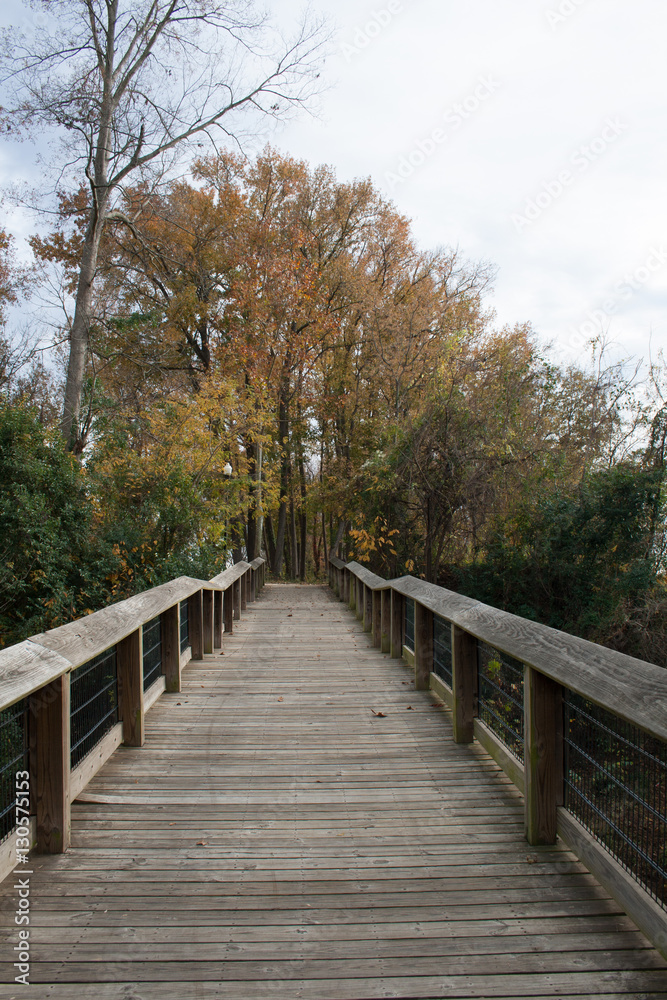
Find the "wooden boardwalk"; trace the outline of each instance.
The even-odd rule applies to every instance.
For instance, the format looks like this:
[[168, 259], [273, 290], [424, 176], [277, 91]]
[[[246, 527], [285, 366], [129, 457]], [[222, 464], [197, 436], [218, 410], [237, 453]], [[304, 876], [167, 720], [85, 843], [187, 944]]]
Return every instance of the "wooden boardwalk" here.
[[34, 857], [31, 891], [31, 986], [14, 985], [11, 950], [16, 941], [14, 880], [2, 884], [2, 983], [0, 996], [46, 1000], [208, 1000], [361, 1000], [365, 998], [531, 997], [667, 998], [667, 965], [567, 850], [527, 847], [524, 837], [520, 794], [481, 748], [453, 744], [448, 717], [429, 694], [415, 692], [409, 671], [372, 648], [357, 619], [324, 588], [270, 585], [225, 642], [224, 651], [188, 666], [181, 695], [165, 694], [148, 715], [145, 748], [118, 750], [73, 807], [72, 850], [64, 856]]

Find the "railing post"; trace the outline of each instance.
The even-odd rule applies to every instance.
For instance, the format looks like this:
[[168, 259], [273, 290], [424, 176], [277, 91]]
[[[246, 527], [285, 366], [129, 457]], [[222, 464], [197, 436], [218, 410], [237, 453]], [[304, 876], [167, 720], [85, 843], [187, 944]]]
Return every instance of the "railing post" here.
[[222, 591], [214, 591], [213, 596], [214, 608], [213, 606], [214, 629], [214, 640], [213, 638], [214, 649], [221, 649], [223, 642], [222, 638], [223, 632], [223, 595]]
[[391, 594], [391, 616], [390, 649], [391, 657], [397, 659], [402, 659], [403, 619], [403, 606], [404, 600], [401, 594], [392, 589]]
[[356, 610], [356, 577], [348, 570], [348, 605], [351, 610]]
[[233, 602], [233, 616], [235, 620], [240, 620], [241, 616], [241, 608], [242, 604], [241, 599], [241, 579], [240, 577], [232, 584]]
[[162, 669], [165, 676], [165, 688], [167, 692], [178, 693], [181, 689], [180, 662], [180, 639], [179, 616], [179, 604], [168, 609], [161, 615], [162, 657]]
[[240, 598], [241, 603], [240, 606], [241, 611], [246, 611], [247, 607], [247, 571], [244, 571], [241, 577]]
[[557, 806], [562, 803], [563, 789], [562, 686], [526, 664], [524, 671], [525, 752], [524, 757], [525, 792], [525, 820], [526, 838], [531, 845], [556, 843], [557, 831]]
[[392, 593], [390, 589], [385, 589], [380, 592], [381, 596], [381, 615], [380, 638], [380, 644], [381, 652], [385, 653], [389, 653], [391, 648], [391, 599]]
[[430, 690], [430, 675], [433, 669], [433, 613], [415, 600], [415, 686], [417, 690]]
[[[141, 627], [118, 643], [116, 649], [119, 695], [120, 718], [123, 724], [123, 741], [126, 746], [141, 747], [144, 742], [144, 702], [143, 679], [143, 639]], [[190, 604], [188, 616], [192, 616], [192, 608]]]
[[214, 615], [213, 604], [213, 591], [205, 588], [202, 592], [202, 607], [203, 615], [202, 638], [202, 644], [203, 652], [212, 654], [214, 641], [213, 637], [214, 627], [213, 619]]
[[36, 846], [39, 853], [63, 853], [70, 845], [70, 809], [69, 792], [70, 770], [70, 674], [65, 674], [30, 696], [30, 712], [33, 718], [31, 726], [31, 745], [35, 786], [33, 791], [36, 814]]
[[204, 646], [204, 632], [202, 591], [200, 590], [188, 598], [189, 639], [192, 653], [192, 660], [203, 660]]
[[256, 600], [255, 574], [256, 570], [252, 569], [249, 572], [249, 600], [252, 604]]
[[453, 735], [456, 743], [472, 743], [474, 738], [474, 719], [477, 714], [477, 643], [474, 637], [457, 626], [452, 625], [452, 682], [453, 704]]
[[377, 647], [381, 647], [381, 607], [382, 591], [373, 590], [372, 593], [372, 625], [373, 645]]
[[365, 613], [365, 590], [363, 582], [357, 577], [357, 617], [363, 625]]
[[365, 584], [363, 586], [364, 602], [363, 623], [364, 631], [372, 631], [373, 625], [373, 608], [372, 610], [373, 593], [370, 587]]
[[222, 593], [223, 603], [224, 627], [225, 634], [232, 634], [233, 630], [234, 607], [233, 606], [233, 585], [231, 585]]

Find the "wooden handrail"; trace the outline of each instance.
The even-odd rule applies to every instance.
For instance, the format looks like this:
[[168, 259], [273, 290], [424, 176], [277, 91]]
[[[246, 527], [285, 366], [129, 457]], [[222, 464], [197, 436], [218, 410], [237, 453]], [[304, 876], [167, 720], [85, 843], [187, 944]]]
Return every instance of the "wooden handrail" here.
[[343, 567], [372, 591], [389, 589], [416, 602], [482, 641], [534, 668], [546, 676], [662, 740], [667, 741], [667, 669], [544, 625], [495, 608], [465, 596], [411, 576], [386, 581], [353, 562]]
[[[61, 852], [68, 847], [71, 801], [122, 741], [135, 747], [144, 744], [144, 714], [164, 690], [179, 691], [181, 670], [191, 655], [198, 659], [222, 645], [223, 631], [231, 632], [233, 619], [239, 617], [248, 600], [253, 601], [264, 582], [265, 560], [260, 557], [251, 563], [241, 562], [208, 581], [183, 576], [0, 651], [0, 712], [27, 699], [30, 722], [30, 773], [36, 847], [43, 852]], [[73, 769], [70, 754], [71, 731], [70, 701], [72, 680], [78, 668], [109, 651], [115, 652], [118, 689], [118, 723], [105, 731], [92, 750]], [[144, 691], [143, 656], [143, 627], [159, 616], [161, 620], [161, 675]], [[7, 839], [0, 844], [0, 879], [15, 864]], [[187, 601], [189, 649], [181, 653], [180, 640], [181, 607]]]
[[[408, 575], [387, 581], [358, 564], [330, 558], [329, 579], [333, 590], [362, 618], [366, 631], [372, 628], [374, 645], [413, 666], [416, 688], [433, 690], [451, 709], [454, 741], [467, 744], [477, 738], [524, 795], [526, 839], [532, 844], [550, 844], [561, 836], [662, 953], [667, 958], [667, 913], [632, 875], [628, 873], [563, 804], [564, 774], [563, 698], [568, 690], [667, 744], [667, 669], [520, 617]], [[478, 717], [478, 640], [523, 664], [524, 763], [523, 764]], [[451, 687], [434, 672], [434, 615], [451, 623]], [[414, 601], [414, 650], [403, 645], [403, 617], [406, 599]]]
[[[180, 578], [94, 612], [90, 615], [37, 635], [16, 645], [0, 650], [0, 711], [27, 696], [66, 673], [90, 660], [127, 637], [142, 625], [203, 589], [223, 589], [216, 584], [187, 577]], [[23, 658], [27, 653], [29, 668]]]

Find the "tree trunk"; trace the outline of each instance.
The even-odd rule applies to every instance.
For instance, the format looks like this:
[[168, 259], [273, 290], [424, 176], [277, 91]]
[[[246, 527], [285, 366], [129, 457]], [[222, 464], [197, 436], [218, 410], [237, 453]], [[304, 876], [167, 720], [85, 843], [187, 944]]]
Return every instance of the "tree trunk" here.
[[292, 559], [291, 560], [291, 574], [292, 578], [296, 579], [299, 572], [300, 557], [297, 538], [294, 499], [292, 495], [290, 498], [290, 543]]
[[302, 441], [299, 441], [299, 451], [298, 455], [299, 471], [300, 499], [300, 509], [299, 513], [300, 527], [300, 544], [299, 577], [303, 583], [306, 578], [306, 560], [307, 536], [306, 486], [305, 467]]
[[249, 491], [249, 497], [247, 517], [247, 558], [250, 563], [257, 557], [257, 529], [255, 509], [256, 499], [256, 451], [254, 443], [246, 440], [245, 444], [248, 463]]
[[338, 550], [342, 540], [345, 529], [345, 523], [343, 519], [339, 519], [336, 538], [331, 550], [331, 554], [338, 557]]
[[271, 567], [275, 566], [276, 550], [276, 542], [273, 528], [273, 524], [271, 516], [267, 514], [264, 521], [264, 531], [265, 543], [268, 561]]
[[326, 523], [324, 511], [322, 511], [323, 552], [324, 558], [324, 565], [325, 577], [328, 573], [328, 553], [326, 535]]
[[107, 196], [98, 192], [97, 204], [93, 204], [83, 243], [74, 314], [70, 334], [70, 348], [64, 396], [63, 414], [60, 425], [61, 432], [70, 450], [79, 454], [85, 445], [85, 438], [81, 432], [80, 415], [89, 343], [93, 287], [107, 204]]
[[289, 488], [290, 457], [289, 452], [289, 404], [288, 397], [289, 383], [283, 378], [280, 391], [279, 406], [278, 434], [280, 449], [280, 499], [275, 554], [273, 565], [273, 574], [278, 577], [282, 574], [283, 559], [287, 522], [287, 499]]

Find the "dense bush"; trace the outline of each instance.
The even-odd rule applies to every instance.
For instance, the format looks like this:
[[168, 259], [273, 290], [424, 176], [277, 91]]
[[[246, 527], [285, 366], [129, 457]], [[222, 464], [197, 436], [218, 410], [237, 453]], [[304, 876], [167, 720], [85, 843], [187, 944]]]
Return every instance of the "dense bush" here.
[[[554, 490], [522, 499], [511, 521], [495, 526], [478, 561], [449, 570], [458, 589], [481, 600], [528, 618], [644, 656], [652, 649], [646, 641], [646, 630], [640, 628], [648, 602], [655, 608], [667, 596], [661, 579], [662, 539], [664, 516], [662, 495], [663, 469], [625, 463], [588, 474], [576, 488]], [[653, 647], [653, 654], [664, 658], [665, 652]], [[638, 644], [640, 633], [645, 637], [640, 649]]]
[[86, 586], [86, 577], [90, 568], [88, 547], [90, 538], [91, 512], [81, 468], [56, 437], [48, 438], [32, 410], [23, 407], [5, 405], [0, 410], [0, 643], [9, 644], [66, 619], [75, 613]]
[[126, 457], [113, 464], [83, 466], [66, 450], [59, 434], [46, 431], [34, 410], [22, 405], [0, 406], [0, 645], [8, 645], [185, 573], [207, 579], [225, 563], [226, 551], [223, 541], [203, 537], [196, 513], [202, 509], [201, 488], [195, 487], [186, 470], [170, 468], [146, 470], [144, 462], [133, 466]]

